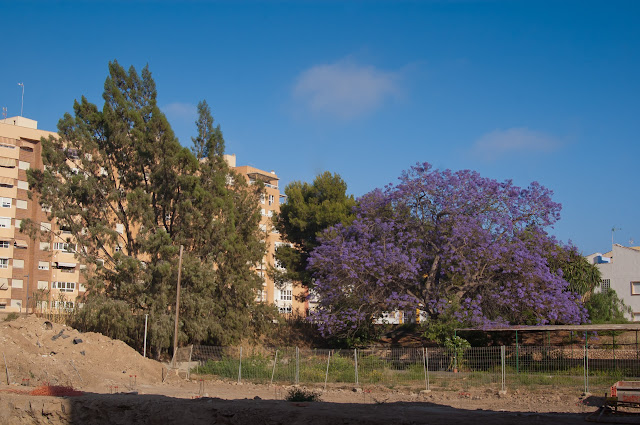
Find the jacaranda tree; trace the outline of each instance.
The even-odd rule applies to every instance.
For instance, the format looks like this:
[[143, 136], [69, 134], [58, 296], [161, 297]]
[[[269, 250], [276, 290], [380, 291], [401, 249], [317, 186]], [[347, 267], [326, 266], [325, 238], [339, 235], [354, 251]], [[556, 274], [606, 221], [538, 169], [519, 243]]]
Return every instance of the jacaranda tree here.
[[561, 269], [549, 268], [549, 247], [558, 247], [558, 242], [545, 231], [559, 219], [560, 205], [552, 200], [552, 192], [535, 182], [522, 189], [509, 181], [501, 182], [481, 176], [475, 171], [434, 170], [429, 163], [415, 165], [401, 175], [398, 184], [374, 191], [359, 199], [355, 219], [349, 227], [338, 225], [325, 231], [310, 259], [321, 303], [315, 317], [324, 334], [350, 336], [369, 324], [384, 311], [422, 309], [433, 319], [455, 307], [459, 321], [476, 326], [493, 326], [513, 323], [524, 324], [579, 323], [587, 319], [578, 294], [571, 292]]

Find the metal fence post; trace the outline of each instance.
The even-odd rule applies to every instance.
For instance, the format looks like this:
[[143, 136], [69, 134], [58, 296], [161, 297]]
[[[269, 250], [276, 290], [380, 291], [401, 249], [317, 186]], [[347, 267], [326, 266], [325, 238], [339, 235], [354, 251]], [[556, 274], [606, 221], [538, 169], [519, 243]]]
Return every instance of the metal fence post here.
[[359, 384], [358, 371], [357, 351], [357, 349], [354, 349], [355, 368], [355, 384], [357, 385]]
[[501, 361], [502, 381], [502, 389], [503, 393], [505, 391], [506, 377], [505, 358], [505, 346], [501, 346]]
[[423, 360], [424, 368], [425, 382], [426, 390], [428, 391], [430, 390], [429, 385], [428, 361], [428, 352], [426, 347], [424, 347], [423, 352]]
[[299, 383], [299, 349], [300, 348], [296, 347], [296, 361], [295, 380], [295, 384], [298, 385]]
[[328, 375], [330, 360], [332, 352], [333, 351], [329, 351], [327, 362], [326, 372], [325, 377], [324, 391], [326, 391], [326, 388], [328, 379]]
[[242, 345], [240, 348], [239, 364], [238, 375], [238, 383], [242, 382], [241, 381], [241, 377], [242, 361]]
[[271, 384], [272, 385], [273, 383], [275, 372], [276, 367], [277, 363], [278, 351], [277, 349], [275, 353], [274, 363], [272, 371]]
[[190, 347], [189, 357], [186, 375], [187, 380], [191, 379], [190, 378], [191, 365], [193, 349], [193, 343]]
[[516, 343], [516, 373], [519, 373], [519, 347], [518, 336], [518, 332], [516, 329], [515, 333]]
[[588, 345], [586, 345], [585, 348], [585, 357], [586, 377], [586, 389], [585, 393], [589, 393], [589, 352]]

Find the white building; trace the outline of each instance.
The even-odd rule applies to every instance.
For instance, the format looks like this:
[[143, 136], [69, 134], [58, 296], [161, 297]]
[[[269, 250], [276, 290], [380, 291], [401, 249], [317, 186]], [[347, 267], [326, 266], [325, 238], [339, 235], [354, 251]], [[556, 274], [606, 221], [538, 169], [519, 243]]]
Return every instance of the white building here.
[[615, 290], [618, 296], [627, 306], [631, 307], [632, 311], [631, 315], [629, 319], [640, 322], [640, 247], [625, 247], [618, 244], [614, 244], [611, 251], [603, 254], [597, 253], [586, 256], [587, 260], [598, 267], [602, 275], [601, 290], [611, 289]]

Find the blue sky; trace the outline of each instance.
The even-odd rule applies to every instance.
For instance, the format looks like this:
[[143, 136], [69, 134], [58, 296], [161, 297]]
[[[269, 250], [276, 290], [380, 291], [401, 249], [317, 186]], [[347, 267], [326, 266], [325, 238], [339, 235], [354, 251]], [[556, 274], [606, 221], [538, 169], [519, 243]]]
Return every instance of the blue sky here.
[[640, 160], [640, 2], [632, 1], [302, 1], [86, 1], [0, 1], [3, 42], [0, 71], [0, 104], [12, 116], [21, 114], [21, 82], [25, 83], [24, 116], [37, 120], [41, 129], [54, 130], [58, 120], [82, 94], [102, 107], [101, 95], [109, 61], [117, 59], [124, 67], [149, 65], [157, 84], [159, 102], [183, 145], [191, 145], [198, 100], [206, 99], [225, 135], [228, 153], [236, 153], [238, 163], [276, 171], [283, 186], [294, 180], [310, 181], [323, 170], [340, 173], [355, 196], [396, 181], [402, 170], [424, 160], [440, 168], [477, 170], [484, 176], [526, 185], [535, 180], [555, 191], [554, 200], [563, 203], [562, 219], [552, 231], [563, 241], [571, 240], [585, 253], [609, 250], [614, 226], [616, 243], [640, 245], [640, 198], [638, 164]]

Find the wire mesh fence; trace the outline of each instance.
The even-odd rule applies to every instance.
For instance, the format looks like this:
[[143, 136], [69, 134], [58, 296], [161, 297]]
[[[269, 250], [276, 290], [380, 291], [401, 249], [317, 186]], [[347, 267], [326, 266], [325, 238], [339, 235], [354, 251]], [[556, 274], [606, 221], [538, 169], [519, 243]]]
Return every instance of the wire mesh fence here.
[[440, 347], [375, 349], [301, 349], [294, 347], [268, 349], [261, 347], [219, 347], [195, 345], [179, 349], [177, 355], [177, 367], [199, 376], [242, 382], [315, 385], [342, 384], [361, 386], [381, 385], [389, 387], [406, 386], [428, 390], [486, 388], [496, 390], [549, 387], [560, 387], [583, 392], [605, 392], [617, 380], [634, 380], [640, 378], [640, 358], [638, 350], [582, 347], [524, 346], [475, 347], [464, 349], [449, 349]]

